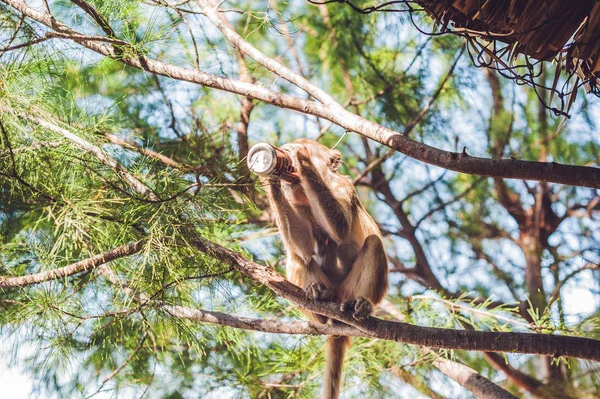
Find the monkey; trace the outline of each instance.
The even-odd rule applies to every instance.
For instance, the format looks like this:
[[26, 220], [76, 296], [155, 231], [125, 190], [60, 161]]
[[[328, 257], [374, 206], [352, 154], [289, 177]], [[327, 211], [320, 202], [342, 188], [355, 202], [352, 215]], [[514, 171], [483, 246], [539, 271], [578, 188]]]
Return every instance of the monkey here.
[[[339, 304], [342, 312], [351, 312], [355, 319], [361, 321], [369, 317], [374, 307], [382, 301], [387, 291], [387, 260], [378, 226], [359, 201], [356, 190], [349, 177], [338, 173], [342, 154], [315, 141], [300, 139], [280, 147], [287, 151], [300, 178], [298, 182], [291, 182], [272, 176], [263, 182], [270, 206], [281, 235], [286, 252], [286, 279], [302, 288], [309, 299], [321, 301], [333, 301]], [[341, 374], [345, 353], [350, 344], [350, 337], [332, 335], [326, 343], [326, 361], [322, 395], [324, 399], [338, 399], [341, 383]], [[331, 322], [326, 317], [310, 312], [303, 312], [309, 320], [324, 323]]]

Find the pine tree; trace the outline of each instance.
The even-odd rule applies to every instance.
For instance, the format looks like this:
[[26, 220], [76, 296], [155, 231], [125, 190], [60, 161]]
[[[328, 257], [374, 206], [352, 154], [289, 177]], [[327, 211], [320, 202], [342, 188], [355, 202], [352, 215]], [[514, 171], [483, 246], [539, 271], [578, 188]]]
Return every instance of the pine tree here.
[[[288, 285], [274, 283], [273, 269], [283, 274], [284, 249], [259, 185], [244, 164], [249, 146], [262, 140], [276, 145], [307, 136], [343, 152], [342, 173], [352, 176], [362, 202], [381, 226], [390, 263], [390, 292], [376, 316], [387, 321], [456, 330], [455, 337], [480, 331], [537, 333], [549, 346], [513, 343], [529, 355], [512, 355], [503, 343], [482, 335], [481, 341], [428, 339], [431, 329], [419, 329], [413, 342], [382, 335], [387, 331], [347, 327], [356, 336], [345, 365], [345, 397], [468, 397], [493, 397], [481, 387], [540, 397], [592, 397], [599, 387], [593, 364], [581, 358], [598, 361], [597, 314], [580, 315], [574, 297], [597, 298], [599, 197], [593, 178], [598, 161], [598, 139], [594, 134], [598, 102], [588, 97], [576, 99], [572, 122], [550, 115], [532, 90], [471, 66], [464, 40], [453, 36], [426, 37], [414, 29], [409, 17], [383, 13], [363, 15], [348, 7], [303, 2], [227, 1], [216, 13], [213, 1], [180, 2], [117, 0], [48, 1], [35, 8], [20, 0], [0, 1], [0, 329], [15, 348], [10, 361], [26, 368], [40, 396], [90, 397], [103, 392], [120, 396], [314, 398], [320, 390], [325, 336], [342, 330], [303, 323], [297, 305], [310, 306]], [[560, 184], [561, 171], [547, 173], [548, 181], [510, 179], [513, 169], [487, 177], [440, 168], [377, 142], [374, 125], [356, 133], [350, 129], [354, 116], [391, 129], [402, 149], [425, 143], [454, 155], [458, 163], [475, 156], [494, 160], [514, 158], [539, 162], [523, 172], [533, 176], [550, 162], [582, 166], [582, 183]], [[552, 80], [555, 72], [547, 64], [544, 79]], [[597, 304], [583, 311], [599, 313]], [[460, 382], [446, 389], [449, 378]], [[574, 358], [535, 355], [564, 354]]]

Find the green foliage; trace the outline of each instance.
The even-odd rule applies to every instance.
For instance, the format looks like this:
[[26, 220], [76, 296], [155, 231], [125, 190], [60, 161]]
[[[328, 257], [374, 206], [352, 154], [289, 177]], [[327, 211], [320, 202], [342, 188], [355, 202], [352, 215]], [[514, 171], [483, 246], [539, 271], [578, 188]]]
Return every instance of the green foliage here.
[[[0, 54], [0, 276], [25, 276], [63, 267], [141, 239], [142, 251], [79, 274], [15, 289], [0, 289], [0, 333], [14, 341], [18, 359], [24, 360], [40, 394], [87, 398], [99, 392], [122, 396], [175, 397], [312, 398], [321, 390], [324, 337], [258, 333], [180, 318], [165, 310], [167, 305], [262, 319], [299, 320], [300, 312], [285, 300], [193, 247], [194, 238], [205, 237], [283, 271], [284, 247], [273, 226], [259, 217], [266, 207], [259, 187], [242, 174], [244, 161], [236, 140], [241, 98], [123, 65], [122, 58], [141, 56], [240, 80], [238, 53], [200, 13], [195, 2], [182, 2], [175, 8], [159, 2], [87, 0], [112, 28], [113, 38], [73, 1], [48, 1], [55, 18], [82, 33], [118, 41], [114, 59], [100, 57], [74, 41], [51, 39]], [[586, 99], [575, 102], [585, 117], [573, 126], [540, 110], [536, 92], [514, 86], [501, 79], [502, 110], [494, 110], [485, 76], [471, 66], [465, 54], [453, 65], [465, 42], [456, 36], [424, 37], [415, 31], [405, 15], [378, 13], [362, 15], [339, 3], [318, 7], [304, 1], [270, 2], [255, 0], [223, 2], [224, 14], [243, 38], [334, 96], [351, 111], [400, 132], [417, 122], [407, 135], [435, 146], [472, 155], [598, 165], [593, 108]], [[525, 213], [533, 211], [543, 183], [504, 181], [514, 203], [508, 207], [496, 180], [433, 169], [397, 153], [374, 168], [386, 180], [378, 183], [370, 172], [356, 185], [361, 201], [381, 226], [391, 265], [408, 273], [391, 272], [389, 298], [406, 322], [427, 326], [495, 331], [528, 331], [597, 337], [599, 319], [593, 315], [574, 323], [578, 313], [560, 298], [538, 309], [529, 302], [524, 274], [527, 252], [520, 240], [535, 223], [519, 223], [513, 216], [517, 202]], [[398, 398], [421, 394], [435, 398], [446, 381], [432, 365], [439, 356], [463, 362], [520, 394], [481, 354], [449, 351], [435, 352], [387, 341], [357, 338], [346, 356], [344, 393], [349, 397]], [[537, 258], [544, 277], [547, 300], [561, 281], [570, 288], [582, 283], [593, 294], [591, 267], [577, 271], [583, 264], [598, 264], [597, 208], [584, 208], [598, 194], [581, 188], [550, 186], [551, 209], [560, 217], [569, 209], [578, 212], [546, 237], [546, 245]], [[279, 144], [301, 137], [319, 138], [321, 143], [343, 152], [342, 173], [355, 177], [388, 149], [320, 121], [254, 101], [248, 131], [249, 145], [261, 141]], [[0, 3], [0, 47], [42, 39], [47, 30]], [[253, 82], [278, 92], [307, 97], [246, 56], [244, 60]], [[579, 393], [596, 392], [600, 386], [598, 376], [588, 364], [573, 361], [567, 364]], [[537, 357], [506, 358], [539, 380]], [[446, 291], [436, 293], [420, 272], [428, 266]], [[90, 150], [91, 145], [120, 164], [112, 167]], [[87, 142], [87, 147], [60, 133], [62, 128]], [[457, 388], [443, 396], [464, 397], [466, 392]], [[416, 16], [420, 25], [432, 23], [426, 16]], [[130, 182], [134, 179], [147, 189], [146, 194]]]

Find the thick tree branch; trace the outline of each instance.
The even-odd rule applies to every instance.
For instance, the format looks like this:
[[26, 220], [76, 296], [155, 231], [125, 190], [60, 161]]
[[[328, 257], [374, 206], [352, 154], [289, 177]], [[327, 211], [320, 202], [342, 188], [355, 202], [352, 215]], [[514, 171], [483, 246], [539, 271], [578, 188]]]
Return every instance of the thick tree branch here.
[[[275, 92], [259, 85], [216, 76], [199, 70], [183, 68], [147, 58], [141, 55], [125, 54], [114, 46], [96, 41], [84, 39], [79, 34], [49, 15], [30, 7], [23, 0], [0, 0], [31, 18], [57, 31], [77, 35], [73, 40], [87, 48], [128, 65], [153, 73], [257, 99], [264, 102], [292, 110], [326, 119], [349, 131], [353, 131], [389, 147], [417, 160], [459, 172], [484, 176], [532, 180], [540, 180], [571, 185], [600, 188], [600, 168], [560, 164], [553, 162], [544, 162], [524, 161], [513, 159], [493, 159], [474, 157], [464, 154], [438, 149], [405, 137], [399, 133], [370, 121], [346, 110], [340, 105], [335, 103], [325, 105], [288, 95]], [[270, 64], [275, 68], [277, 64]]]
[[90, 258], [71, 264], [71, 265], [42, 272], [30, 275], [14, 277], [0, 277], [0, 288], [11, 288], [22, 287], [34, 284], [37, 284], [66, 277], [87, 271], [113, 260], [132, 255], [141, 251], [143, 247], [143, 242], [139, 241], [133, 243], [127, 244], [94, 256]]
[[600, 341], [587, 338], [541, 334], [519, 333], [503, 333], [483, 331], [471, 331], [424, 327], [372, 318], [363, 323], [356, 321], [350, 314], [341, 312], [336, 304], [328, 302], [313, 302], [306, 297], [303, 290], [289, 282], [271, 268], [254, 263], [235, 252], [207, 240], [201, 238], [191, 240], [191, 244], [201, 251], [234, 267], [248, 277], [265, 285], [280, 296], [307, 310], [341, 321], [362, 331], [366, 336], [434, 348], [439, 348], [499, 352], [509, 352], [561, 356], [600, 361]]
[[[210, 323], [249, 330], [283, 334], [324, 335], [341, 335], [359, 337], [368, 337], [369, 335], [353, 327], [339, 324], [332, 325], [322, 324], [314, 324], [306, 321], [284, 322], [274, 319], [268, 320], [242, 317], [216, 312], [209, 312], [182, 306], [163, 305], [162, 309], [173, 316], [206, 323]], [[463, 364], [449, 360], [443, 357], [438, 357], [433, 363], [443, 373], [460, 384], [480, 398], [493, 399], [507, 399], [515, 397], [474, 370]]]

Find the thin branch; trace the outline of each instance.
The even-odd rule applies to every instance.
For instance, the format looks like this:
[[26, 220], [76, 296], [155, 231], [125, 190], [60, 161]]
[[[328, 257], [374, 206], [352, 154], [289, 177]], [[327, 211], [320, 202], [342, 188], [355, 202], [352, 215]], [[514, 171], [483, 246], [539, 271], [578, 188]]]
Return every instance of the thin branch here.
[[44, 37], [38, 38], [22, 43], [11, 46], [0, 48], [0, 54], [3, 53], [23, 48], [32, 46], [36, 44], [41, 43], [53, 38], [53, 37], [46, 36]]
[[132, 141], [122, 139], [114, 135], [109, 133], [105, 133], [104, 135], [109, 141], [122, 147], [128, 149], [135, 151], [147, 157], [156, 159], [165, 165], [179, 170], [190, 170], [194, 168], [182, 164], [160, 153], [141, 146], [136, 143]]
[[184, 282], [189, 281], [209, 279], [217, 277], [221, 277], [235, 270], [232, 266], [228, 269], [220, 272], [211, 273], [202, 275], [192, 276], [185, 277], [171, 282], [161, 287], [156, 293], [152, 295], [149, 299], [155, 299], [167, 290], [173, 287], [176, 287]]
[[[22, 112], [16, 112], [19, 116], [37, 124], [62, 136], [69, 140], [82, 149], [92, 154], [104, 164], [108, 166], [123, 179], [126, 184], [139, 194], [153, 201], [160, 201], [160, 198], [147, 186], [130, 173], [117, 161], [106, 153], [100, 148], [90, 143], [79, 136], [61, 127], [54, 123], [30, 113]], [[7, 112], [12, 111], [4, 107], [0, 106], [0, 110]]]
[[[409, 136], [412, 131], [427, 113], [430, 109], [441, 93], [447, 82], [452, 75], [466, 47], [464, 45], [455, 59], [451, 66], [440, 82], [437, 88], [425, 106], [421, 110], [418, 115], [409, 122], [405, 127], [402, 133], [405, 136]], [[369, 173], [388, 159], [396, 152], [392, 148], [385, 153], [385, 154], [374, 160], [358, 175], [353, 180], [353, 184], [357, 183]]]
[[560, 291], [565, 284], [572, 278], [578, 274], [586, 270], [597, 270], [600, 268], [600, 264], [588, 263], [583, 266], [575, 270], [570, 273], [557, 283], [551, 295], [549, 300], [548, 305], [549, 306], [556, 301], [559, 297]]
[[122, 363], [108, 376], [103, 380], [100, 389], [110, 380], [119, 373], [122, 369], [126, 367], [142, 348], [148, 335], [147, 331], [142, 337], [141, 341], [137, 348], [130, 354], [126, 360]]
[[325, 105], [332, 104], [339, 105], [336, 100], [324, 91], [311, 83], [303, 77], [286, 67], [286, 66], [267, 56], [242, 38], [224, 18], [222, 14], [218, 12], [219, 5], [213, 0], [196, 0], [206, 17], [218, 28], [232, 45], [267, 69], [305, 91]]
[[170, 115], [171, 119], [170, 127], [173, 131], [180, 139], [183, 135], [177, 127], [177, 119], [175, 115], [174, 107], [172, 102], [167, 95], [163, 88], [157, 75], [152, 75], [153, 80], [163, 99], [169, 110]]
[[403, 198], [399, 202], [403, 203], [416, 196], [419, 195], [442, 180], [445, 176], [447, 171], [444, 171], [439, 177], [434, 180], [431, 180], [426, 184], [422, 187], [408, 194]]
[[109, 37], [116, 38], [116, 35], [114, 31], [110, 26], [105, 18], [90, 4], [83, 0], [69, 0], [75, 4], [92, 17], [92, 18]]
[[600, 210], [600, 194], [592, 199], [585, 205], [578, 203], [575, 204], [570, 207], [569, 208], [560, 219], [559, 223], [568, 218], [573, 216], [580, 217], [587, 217], [591, 216], [592, 212], [595, 210]]
[[0, 277], [0, 288], [14, 288], [37, 284], [66, 277], [93, 269], [101, 265], [117, 259], [132, 255], [141, 251], [143, 247], [143, 241], [130, 243], [105, 252], [61, 268], [58, 268], [30, 275], [13, 277]]
[[477, 178], [474, 182], [461, 193], [457, 195], [453, 198], [440, 204], [440, 205], [436, 207], [431, 209], [424, 215], [414, 224], [414, 228], [418, 229], [421, 223], [435, 213], [445, 208], [455, 202], [458, 201], [468, 194], [479, 184], [485, 179], [483, 178]]
[[6, 48], [10, 47], [16, 38], [17, 38], [20, 31], [24, 24], [26, 17], [24, 14], [21, 14], [20, 18], [9, 39], [6, 43], [5, 48]]
[[192, 47], [194, 51], [195, 60], [195, 64], [196, 69], [200, 69], [200, 58], [197, 43], [192, 29], [188, 21], [185, 17], [184, 12], [180, 8], [176, 7], [169, 7], [177, 13], [185, 25], [187, 29], [191, 39], [192, 43]]
[[471, 249], [474, 253], [473, 259], [479, 259], [484, 261], [491, 266], [493, 270], [495, 275], [502, 280], [512, 296], [515, 301], [520, 302], [520, 298], [515, 287], [514, 276], [506, 272], [501, 268], [498, 265], [492, 258], [491, 256], [486, 253], [481, 246], [477, 245], [473, 245]]

